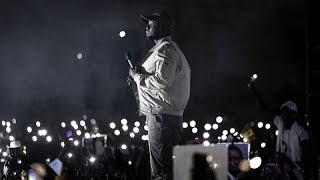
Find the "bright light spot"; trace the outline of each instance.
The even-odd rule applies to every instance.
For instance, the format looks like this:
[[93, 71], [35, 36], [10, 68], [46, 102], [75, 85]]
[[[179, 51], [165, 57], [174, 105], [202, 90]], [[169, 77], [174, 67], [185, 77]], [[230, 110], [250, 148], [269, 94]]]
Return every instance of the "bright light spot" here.
[[223, 120], [224, 119], [220, 116], [218, 116], [217, 115], [216, 120], [217, 123], [221, 123]]
[[96, 120], [95, 119], [91, 119], [90, 122], [93, 126], [94, 125], [96, 124]]
[[214, 163], [214, 169], [216, 169], [218, 165], [217, 163]]
[[118, 136], [119, 134], [120, 136], [120, 131], [119, 130], [115, 130], [114, 133], [114, 134]]
[[82, 59], [83, 56], [82, 53], [78, 53], [77, 55], [77, 59], [80, 59], [78, 60]]
[[37, 141], [37, 136], [32, 136], [32, 139], [34, 142]]
[[74, 143], [75, 146], [78, 146], [79, 145], [79, 141], [77, 140], [75, 140]]
[[220, 138], [222, 137], [218, 136], [218, 140], [222, 139]]
[[127, 149], [127, 146], [124, 144], [122, 144], [121, 147], [121, 149], [125, 149], [123, 150]]
[[147, 131], [148, 131], [148, 126], [146, 125], [144, 125], [144, 130]]
[[211, 129], [211, 125], [209, 124], [205, 124], [204, 129], [208, 131]]
[[196, 122], [193, 120], [191, 121], [190, 122], [190, 127], [195, 127], [196, 126]]
[[61, 122], [61, 127], [64, 128], [66, 127], [66, 123], [65, 122]]
[[142, 140], [147, 141], [148, 139], [148, 135], [143, 135], [142, 138]]
[[252, 80], [254, 80], [258, 78], [257, 74], [253, 74], [252, 76]]
[[261, 146], [263, 149], [266, 145], [266, 143], [264, 142], [263, 143], [262, 141]]
[[15, 123], [17, 122], [15, 118], [13, 118], [12, 121], [13, 124], [17, 124]]
[[6, 126], [9, 127], [11, 126], [11, 123], [10, 122], [6, 122]]
[[221, 138], [223, 141], [227, 139], [227, 136], [226, 135], [222, 135]]
[[243, 138], [243, 142], [247, 142], [249, 141], [245, 138]]
[[46, 138], [47, 142], [51, 142], [52, 141], [52, 137], [51, 136], [47, 136]]
[[265, 126], [266, 129], [270, 129], [271, 126], [268, 122]]
[[128, 119], [122, 119], [121, 122], [122, 125], [126, 125], [128, 121], [126, 120]]
[[50, 158], [47, 158], [46, 161], [48, 164], [50, 162]]
[[139, 132], [139, 128], [138, 127], [134, 127], [133, 130], [134, 133], [138, 133]]
[[135, 136], [135, 135], [132, 131], [130, 134], [131, 139], [132, 138], [136, 137]]
[[259, 157], [255, 157], [253, 158], [249, 161], [250, 163], [250, 167], [253, 169], [258, 169], [256, 168], [260, 167], [261, 163], [262, 163], [262, 159]]
[[94, 163], [96, 159], [95, 157], [90, 157], [89, 161], [92, 163]]
[[36, 121], [36, 126], [38, 127], [42, 126], [41, 125], [40, 121]]
[[6, 127], [6, 132], [9, 133], [11, 132], [11, 128], [10, 127]]
[[210, 142], [208, 141], [204, 141], [203, 144], [205, 146], [209, 146], [210, 144]]
[[27, 154], [27, 151], [25, 150], [22, 151], [24, 152], [22, 153]]
[[137, 127], [141, 126], [140, 125], [140, 122], [137, 121], [133, 124]]
[[228, 133], [228, 131], [227, 130], [223, 130], [222, 134], [225, 135], [229, 134]]
[[199, 132], [198, 131], [198, 130], [195, 126], [193, 129], [192, 127], [192, 132], [195, 133]]
[[276, 136], [278, 136], [278, 130], [276, 130], [275, 133]]
[[206, 157], [206, 161], [209, 163], [212, 162], [213, 158], [211, 155], [209, 155]]
[[68, 157], [70, 158], [74, 155], [72, 153], [68, 153]]
[[81, 126], [85, 126], [85, 121], [83, 120], [81, 120], [80, 123]]
[[233, 128], [231, 128], [229, 132], [232, 134], [235, 133], [235, 129]]
[[240, 133], [240, 137], [243, 138], [243, 135], [241, 134]]
[[238, 134], [238, 132], [236, 132], [232, 135], [237, 136]]
[[218, 129], [219, 125], [218, 127], [218, 124], [213, 124], [212, 127], [214, 130]]
[[43, 137], [44, 136], [47, 135], [47, 130], [43, 129], [42, 132]]
[[90, 138], [90, 133], [86, 132], [85, 134], [85, 138], [88, 139]]
[[183, 128], [187, 128], [188, 127], [188, 123], [184, 122], [183, 123]]
[[2, 121], [2, 126], [5, 126], [6, 124], [6, 123], [3, 119]]
[[3, 152], [2, 154], [4, 157], [8, 156], [8, 153], [7, 152]]
[[72, 127], [76, 126], [77, 126], [77, 125], [76, 121], [72, 120], [74, 121], [71, 121], [71, 126], [74, 126]]
[[203, 136], [205, 139], [209, 138], [210, 134], [207, 132], [206, 131], [203, 135]]
[[125, 31], [120, 31], [119, 35], [121, 38], [125, 37], [126, 34]]
[[125, 132], [126, 131], [128, 130], [128, 126], [127, 125], [123, 125], [122, 128]]
[[16, 140], [15, 139], [13, 136], [9, 136], [9, 140], [12, 141]]
[[102, 134], [98, 133], [97, 132], [96, 137], [101, 137], [101, 135]]
[[87, 115], [83, 115], [83, 119], [86, 120], [87, 119]]
[[38, 130], [38, 135], [41, 136], [43, 135], [43, 131], [42, 130]]
[[61, 142], [61, 146], [64, 147], [65, 147], [65, 143], [63, 142]]
[[32, 132], [32, 128], [31, 127], [27, 127], [27, 132], [30, 133]]
[[257, 128], [262, 128], [263, 127], [263, 123], [261, 122], [259, 122], [257, 126], [259, 127]]
[[79, 137], [82, 133], [81, 130], [77, 130], [76, 133]]
[[1, 159], [2, 164], [4, 161], [5, 163], [5, 159]]
[[109, 125], [111, 129], [114, 129], [116, 126], [117, 125], [113, 122], [112, 121]]
[[132, 165], [132, 162], [130, 161], [127, 162], [129, 163], [127, 164]]
[[74, 129], [76, 130], [80, 127], [77, 125], [73, 126]]

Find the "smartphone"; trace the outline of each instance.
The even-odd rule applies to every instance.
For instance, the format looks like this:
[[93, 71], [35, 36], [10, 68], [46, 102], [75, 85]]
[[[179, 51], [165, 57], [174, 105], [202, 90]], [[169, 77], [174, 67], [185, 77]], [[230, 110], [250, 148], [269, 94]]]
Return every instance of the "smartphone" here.
[[35, 171], [33, 169], [29, 169], [28, 172], [28, 180], [37, 180], [37, 176]]

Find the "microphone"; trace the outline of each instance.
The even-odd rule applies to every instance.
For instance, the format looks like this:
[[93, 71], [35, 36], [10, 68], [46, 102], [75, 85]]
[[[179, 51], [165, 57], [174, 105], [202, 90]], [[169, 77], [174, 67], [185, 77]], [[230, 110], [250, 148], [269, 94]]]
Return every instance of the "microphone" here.
[[131, 54], [128, 50], [126, 53], [125, 51], [125, 57], [127, 60], [130, 66], [130, 68], [134, 69], [132, 68], [134, 68], [132, 61], [133, 59]]

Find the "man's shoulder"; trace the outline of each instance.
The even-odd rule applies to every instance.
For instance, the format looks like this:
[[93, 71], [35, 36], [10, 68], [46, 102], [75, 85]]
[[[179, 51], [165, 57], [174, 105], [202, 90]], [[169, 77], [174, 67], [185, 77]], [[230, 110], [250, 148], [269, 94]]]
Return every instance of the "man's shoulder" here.
[[173, 44], [169, 41], [162, 42], [165, 43], [159, 48], [158, 53], [159, 56], [162, 57], [174, 56], [177, 55], [177, 52]]

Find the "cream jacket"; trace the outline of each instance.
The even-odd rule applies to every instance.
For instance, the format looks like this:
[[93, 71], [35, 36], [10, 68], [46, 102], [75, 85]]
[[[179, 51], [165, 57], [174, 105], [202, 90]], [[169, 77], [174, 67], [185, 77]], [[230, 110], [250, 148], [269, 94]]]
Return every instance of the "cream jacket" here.
[[139, 110], [141, 115], [154, 114], [167, 114], [179, 116], [182, 116], [190, 95], [190, 81], [191, 71], [188, 63], [184, 55], [176, 43], [171, 40], [171, 37], [166, 37], [156, 42], [156, 44], [149, 52], [149, 56], [142, 65], [143, 71], [134, 75], [134, 80], [137, 85], [139, 100]]

